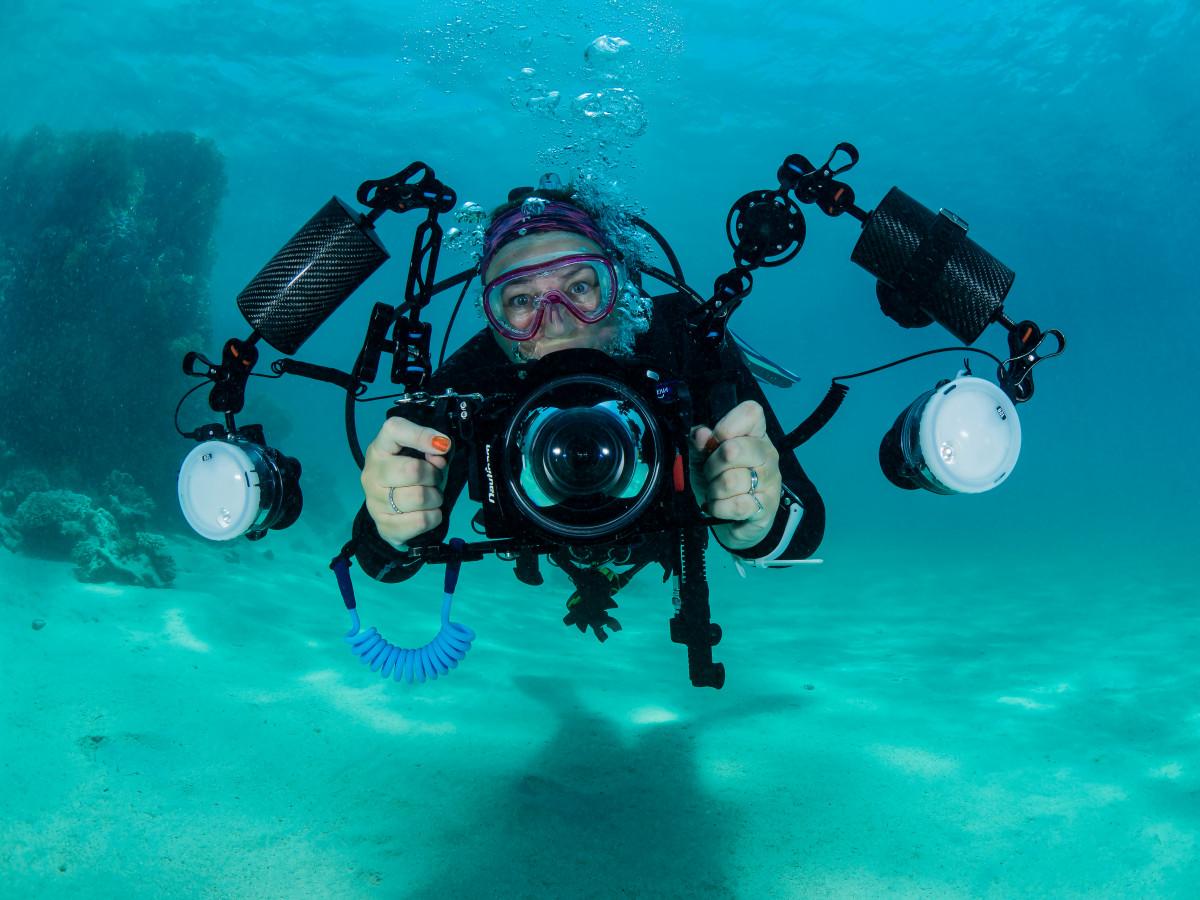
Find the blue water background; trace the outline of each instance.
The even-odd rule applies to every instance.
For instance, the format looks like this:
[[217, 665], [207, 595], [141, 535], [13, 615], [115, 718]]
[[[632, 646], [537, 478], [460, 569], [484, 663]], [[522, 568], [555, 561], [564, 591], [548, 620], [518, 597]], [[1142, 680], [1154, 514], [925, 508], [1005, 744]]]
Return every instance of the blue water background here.
[[[674, 243], [693, 282], [704, 292], [731, 260], [722, 225], [731, 201], [747, 190], [772, 186], [775, 169], [789, 152], [822, 160], [838, 140], [856, 143], [864, 160], [846, 177], [868, 209], [894, 184], [931, 208], [950, 208], [969, 221], [973, 238], [1019, 273], [1006, 309], [1068, 334], [1069, 354], [1040, 368], [1036, 401], [1022, 408], [1025, 454], [1005, 491], [969, 500], [903, 495], [882, 481], [873, 462], [879, 435], [909, 400], [959, 365], [951, 356], [857, 383], [845, 410], [803, 457], [831, 507], [827, 553], [869, 536], [915, 552], [923, 541], [984, 541], [1002, 557], [1063, 541], [1139, 551], [1194, 541], [1196, 402], [1187, 398], [1198, 319], [1194, 267], [1198, 79], [1188, 61], [1197, 15], [1186, 3], [1001, 3], [969, 12], [952, 3], [867, 4], [840, 10], [802, 10], [791, 4], [581, 4], [527, 16], [514, 4], [119, 3], [102, 12], [87, 3], [10, 3], [3, 27], [5, 127], [187, 129], [213, 138], [227, 157], [231, 183], [216, 241], [214, 343], [243, 329], [231, 299], [260, 265], [331, 193], [351, 198], [358, 183], [424, 160], [465, 199], [492, 207], [508, 189], [561, 162], [588, 164], [597, 138], [570, 108], [571, 97], [614, 84], [583, 62], [586, 46], [603, 33], [631, 42], [617, 74], [644, 106], [645, 132], [606, 147], [622, 189]], [[734, 323], [747, 338], [806, 376], [801, 387], [772, 397], [783, 420], [796, 422], [820, 398], [829, 377], [952, 340], [938, 328], [907, 334], [878, 314], [869, 276], [847, 261], [858, 227], [848, 218], [832, 222], [808, 208], [808, 243], [796, 263], [758, 276], [757, 289]], [[381, 230], [397, 262], [383, 269], [300, 355], [348, 366], [370, 302], [399, 296], [413, 222], [394, 217]], [[314, 441], [325, 433], [322, 391], [305, 388]], [[561, 92], [557, 115], [538, 115], [523, 104], [548, 89]], [[1002, 352], [998, 328], [978, 344]], [[574, 141], [580, 154], [545, 154]], [[447, 254], [442, 273], [463, 260]], [[429, 317], [444, 322], [445, 301]]]
[[[189, 130], [213, 139], [226, 156], [230, 184], [215, 242], [213, 351], [246, 328], [232, 303], [239, 289], [332, 193], [351, 200], [358, 184], [422, 159], [464, 199], [490, 207], [546, 170], [582, 164], [609, 179], [672, 241], [693, 284], [703, 292], [732, 263], [723, 223], [731, 202], [746, 191], [774, 187], [774, 171], [790, 152], [821, 162], [839, 140], [857, 144], [863, 161], [845, 177], [869, 209], [895, 184], [927, 206], [949, 208], [970, 222], [972, 237], [1018, 273], [1006, 310], [1067, 333], [1068, 353], [1037, 369], [1037, 396], [1021, 409], [1023, 456], [1007, 485], [981, 497], [946, 497], [899, 492], [882, 479], [875, 460], [879, 438], [907, 403], [960, 365], [952, 355], [855, 382], [844, 410], [800, 455], [830, 508], [823, 557], [844, 574], [869, 561], [892, 560], [898, 583], [966, 612], [978, 591], [1019, 603], [1036, 576], [1039, 603], [1053, 603], [1059, 616], [1034, 638], [1045, 660], [1055, 660], [1056, 627], [1090, 619], [1093, 599], [1107, 588], [1105, 615], [1118, 617], [1164, 585], [1195, 587], [1197, 482], [1194, 458], [1200, 430], [1193, 384], [1200, 297], [1196, 281], [1200, 81], [1194, 65], [1200, 14], [1187, 2], [791, 4], [586, 2], [529, 13], [518, 3], [115, 2], [107, 4], [5, 0], [0, 8], [0, 129], [15, 135], [41, 123], [56, 129]], [[763, 273], [733, 326], [754, 345], [804, 375], [800, 386], [768, 394], [785, 424], [799, 421], [821, 399], [831, 377], [953, 341], [937, 327], [907, 333], [879, 314], [870, 276], [848, 261], [859, 228], [850, 218], [830, 220], [809, 207], [807, 245], [794, 263]], [[306, 517], [328, 526], [328, 547], [312, 547], [314, 572], [340, 543], [358, 501], [357, 478], [340, 434], [341, 403], [333, 389], [301, 382], [261, 388], [267, 426], [290, 431], [284, 448], [305, 461]], [[415, 217], [389, 216], [379, 226], [393, 259], [298, 354], [313, 363], [350, 366], [374, 300], [399, 301]], [[616, 86], [634, 92], [644, 108], [645, 133], [598, 135], [592, 121], [572, 112], [572, 97]], [[1175, 647], [1171, 611], [1197, 599], [1180, 591], [1137, 635], [1181, 697], [1195, 697], [1188, 661], [1153, 649]], [[585, 66], [585, 48], [604, 33], [631, 42], [615, 69]], [[1187, 723], [1171, 699], [1162, 713], [1194, 747], [1194, 703]], [[840, 650], [808, 632], [810, 660], [836, 659]], [[1161, 802], [1194, 823], [1194, 792]], [[1114, 732], [1132, 748], [1148, 732], [1143, 719]], [[449, 310], [445, 300], [429, 309], [438, 337]], [[1002, 354], [1002, 334], [993, 327], [978, 345]], [[456, 327], [456, 344], [480, 325], [470, 314]], [[383, 408], [368, 408], [358, 418], [366, 436]], [[1076, 855], [1072, 882], [1085, 885], [1088, 866]], [[537, 100], [553, 89], [562, 97], [551, 114]], [[467, 260], [448, 252], [440, 273], [454, 272]], [[984, 894], [998, 859], [967, 894]], [[1106, 623], [1105, 635], [1132, 630], [1118, 618]], [[769, 597], [805, 611], [805, 597]], [[1183, 769], [1195, 784], [1193, 748]]]

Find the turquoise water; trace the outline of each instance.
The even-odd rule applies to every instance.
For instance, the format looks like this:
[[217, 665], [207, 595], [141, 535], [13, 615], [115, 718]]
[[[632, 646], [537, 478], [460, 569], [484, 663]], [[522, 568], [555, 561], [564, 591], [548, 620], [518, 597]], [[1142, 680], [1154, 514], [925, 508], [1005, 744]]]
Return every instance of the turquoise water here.
[[[1023, 457], [1006, 485], [981, 497], [913, 496], [890, 487], [875, 464], [879, 437], [912, 399], [959, 366], [949, 355], [854, 383], [844, 410], [800, 455], [830, 509], [821, 567], [740, 576], [712, 553], [713, 604], [729, 678], [721, 693], [689, 687], [683, 650], [667, 640], [668, 588], [643, 575], [620, 595], [623, 632], [602, 646], [559, 624], [569, 584], [553, 569], [541, 590], [523, 588], [494, 560], [465, 569], [454, 613], [481, 637], [450, 678], [416, 689], [383, 683], [356, 664], [339, 640], [347, 622], [326, 567], [358, 503], [357, 473], [343, 445], [337, 392], [304, 383], [254, 383], [248, 401], [305, 467], [305, 517], [259, 544], [208, 545], [179, 531], [166, 536], [179, 573], [169, 590], [76, 582], [70, 564], [0, 551], [1, 874], [6, 896], [423, 897], [832, 897], [1195, 896], [1200, 893], [1196, 526], [1195, 280], [1198, 14], [1187, 3], [993, 4], [986, 11], [933, 2], [806, 10], [793, 4], [587, 3], [532, 15], [512, 3], [345, 4], [120, 2], [102, 12], [85, 3], [7, 2], [0, 11], [2, 132], [183, 129], [214, 141], [229, 177], [213, 242], [211, 354], [245, 328], [232, 299], [259, 267], [326, 200], [422, 159], [464, 199], [490, 207], [546, 170], [588, 169], [668, 235], [699, 290], [731, 264], [723, 220], [738, 195], [768, 186], [790, 152], [821, 161], [838, 141], [853, 141], [863, 159], [846, 177], [868, 209], [892, 186], [968, 220], [973, 238], [1018, 272], [1006, 310], [1067, 333], [1068, 353], [1039, 367], [1037, 397], [1022, 407]], [[870, 277], [847, 260], [858, 229], [807, 209], [808, 242], [796, 262], [761, 274], [734, 327], [757, 347], [804, 375], [799, 386], [768, 393], [783, 422], [797, 423], [822, 397], [831, 377], [953, 341], [938, 328], [906, 333], [879, 314]], [[373, 301], [397, 302], [414, 222], [392, 215], [379, 228], [394, 258], [303, 347], [304, 360], [349, 367]], [[436, 627], [440, 574], [428, 570], [399, 588], [357, 581], [364, 619], [405, 644], [426, 641]], [[107, 412], [88, 407], [87, 379], [69, 367], [69, 336], [59, 364], [86, 420], [103, 428]], [[628, 98], [613, 117], [587, 117], [579, 95]], [[615, 56], [586, 51], [603, 34], [628, 41]], [[369, 435], [383, 408], [365, 408], [358, 423]], [[990, 330], [978, 344], [999, 354], [1003, 338]], [[439, 338], [449, 303], [429, 310]], [[448, 250], [443, 274], [466, 262]], [[468, 315], [453, 344], [479, 326]], [[91, 474], [81, 445], [77, 478]]]

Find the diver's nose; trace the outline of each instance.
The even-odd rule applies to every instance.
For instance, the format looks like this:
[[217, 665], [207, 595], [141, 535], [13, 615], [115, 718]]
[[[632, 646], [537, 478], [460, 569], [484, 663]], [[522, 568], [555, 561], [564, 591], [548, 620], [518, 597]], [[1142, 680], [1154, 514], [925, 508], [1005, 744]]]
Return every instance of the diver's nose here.
[[551, 337], [557, 337], [571, 330], [571, 317], [561, 302], [548, 302], [544, 308], [543, 327], [545, 335]]

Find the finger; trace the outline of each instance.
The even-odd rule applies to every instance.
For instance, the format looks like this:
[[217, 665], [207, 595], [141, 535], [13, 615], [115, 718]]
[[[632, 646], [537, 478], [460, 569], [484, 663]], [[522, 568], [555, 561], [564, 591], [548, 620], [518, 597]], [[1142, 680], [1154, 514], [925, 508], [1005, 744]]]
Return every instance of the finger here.
[[691, 434], [691, 441], [694, 449], [701, 452], [701, 454], [706, 455], [716, 449], [717, 443], [712, 429], [707, 426], [701, 425], [693, 428]]
[[761, 518], [737, 523], [730, 525], [726, 534], [729, 541], [739, 543], [744, 547], [753, 546], [763, 540], [769, 530], [769, 522], [764, 522]]
[[426, 510], [440, 509], [443, 504], [443, 493], [435, 487], [419, 486], [397, 487], [390, 492], [392, 501], [400, 512], [393, 511], [386, 492], [384, 501], [388, 512], [393, 515], [404, 514]]
[[748, 468], [753, 467], [759, 470], [760, 479], [769, 472], [761, 471], [770, 468], [778, 468], [778, 455], [770, 441], [764, 437], [754, 436], [740, 436], [723, 441], [704, 464], [703, 475], [709, 483], [724, 471], [731, 468]]
[[397, 517], [391, 510], [386, 500], [375, 497], [368, 497], [365, 502], [365, 506], [381, 535], [387, 538], [388, 534], [384, 532], [394, 530], [397, 526]]
[[420, 425], [402, 417], [397, 416], [387, 419], [374, 440], [370, 444], [368, 451], [383, 456], [394, 455], [407, 448], [419, 451], [427, 454], [440, 455], [448, 453], [452, 446], [451, 439], [435, 429]]
[[703, 506], [703, 512], [712, 517], [731, 523], [742, 525], [752, 524], [761, 525], [768, 524], [775, 519], [777, 513], [780, 508], [781, 491], [760, 492], [753, 494], [744, 493], [721, 499], [711, 499]]
[[418, 511], [397, 516], [393, 515], [376, 520], [377, 530], [382, 538], [395, 546], [401, 545], [415, 537], [437, 528], [444, 521], [441, 509]]
[[762, 511], [752, 495], [743, 493], [730, 498], [712, 501], [708, 508], [709, 514], [717, 518], [733, 522], [745, 522], [761, 518], [765, 516], [768, 505], [765, 498], [760, 497], [763, 507]]
[[368, 483], [364, 486], [368, 490], [375, 491], [394, 486], [403, 488], [411, 485], [440, 486], [441, 474], [432, 464], [424, 460], [406, 456], [390, 456], [372, 461], [368, 468], [364, 468], [364, 478]]
[[707, 484], [707, 495], [712, 501], [726, 499], [742, 494], [749, 494], [752, 488], [760, 495], [773, 491], [776, 486], [773, 478], [756, 469], [759, 476], [756, 485], [751, 476], [751, 469], [747, 467], [738, 467], [723, 470]]
[[766, 421], [763, 407], [755, 400], [747, 400], [730, 410], [717, 424], [713, 430], [717, 441], [722, 443], [732, 438], [744, 436], [766, 437]]

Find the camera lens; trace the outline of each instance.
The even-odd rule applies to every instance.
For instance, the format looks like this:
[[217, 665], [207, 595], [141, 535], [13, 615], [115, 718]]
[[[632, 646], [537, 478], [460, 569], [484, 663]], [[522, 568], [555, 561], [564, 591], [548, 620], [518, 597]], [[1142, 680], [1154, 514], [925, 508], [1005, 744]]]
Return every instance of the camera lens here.
[[659, 424], [646, 401], [625, 384], [602, 375], [589, 373], [555, 378], [535, 389], [516, 409], [503, 438], [506, 493], [519, 513], [531, 524], [557, 539], [596, 540], [607, 538], [635, 523], [654, 501], [663, 471], [663, 438]]
[[533, 477], [548, 499], [555, 503], [592, 496], [620, 497], [628, 485], [633, 473], [632, 461], [637, 452], [633, 435], [628, 424], [609, 407], [601, 405], [592, 407], [549, 411], [532, 436], [526, 458]]

